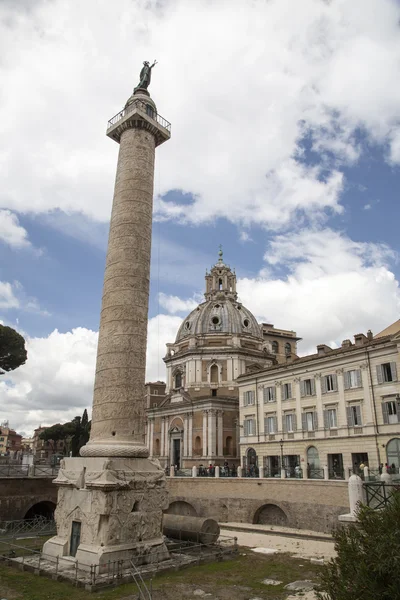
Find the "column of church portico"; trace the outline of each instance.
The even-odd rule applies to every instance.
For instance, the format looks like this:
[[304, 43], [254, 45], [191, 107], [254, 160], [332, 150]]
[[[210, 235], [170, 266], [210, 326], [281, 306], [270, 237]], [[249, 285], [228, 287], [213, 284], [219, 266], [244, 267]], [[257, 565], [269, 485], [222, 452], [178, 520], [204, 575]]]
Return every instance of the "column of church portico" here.
[[207, 422], [208, 412], [207, 410], [203, 410], [203, 424], [202, 445], [202, 454], [203, 458], [207, 457], [208, 442], [207, 437]]
[[216, 444], [217, 440], [216, 439], [216, 411], [212, 409], [208, 410], [208, 453], [211, 458], [216, 457]]
[[188, 431], [189, 427], [188, 424], [189, 418], [188, 420], [188, 415], [187, 412], [184, 416], [184, 426], [183, 445], [183, 456], [186, 457], [188, 456]]
[[148, 419], [146, 426], [146, 445], [149, 451], [150, 451], [150, 419]]
[[218, 431], [218, 448], [217, 452], [218, 456], [223, 456], [223, 411], [219, 410], [218, 412], [217, 410]]
[[150, 433], [149, 454], [151, 458], [153, 455], [154, 434], [154, 418], [150, 419]]
[[165, 456], [165, 417], [162, 417], [161, 420], [161, 447], [160, 452], [161, 456]]
[[188, 457], [192, 457], [193, 453], [193, 413], [189, 413], [189, 423], [188, 442]]

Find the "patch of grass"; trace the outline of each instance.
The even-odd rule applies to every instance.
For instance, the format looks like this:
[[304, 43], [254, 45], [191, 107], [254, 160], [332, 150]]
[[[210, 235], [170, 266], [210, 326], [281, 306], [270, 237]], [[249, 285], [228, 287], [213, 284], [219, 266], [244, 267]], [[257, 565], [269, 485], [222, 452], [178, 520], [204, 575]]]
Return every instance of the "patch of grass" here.
[[[285, 599], [289, 593], [283, 589], [285, 584], [296, 580], [307, 579], [316, 580], [320, 567], [302, 559], [296, 559], [284, 554], [274, 555], [263, 555], [255, 554], [248, 549], [241, 548], [238, 556], [232, 560], [210, 563], [161, 574], [152, 581], [155, 600], [174, 600], [193, 597], [192, 591], [197, 588], [213, 593], [214, 597], [233, 600], [246, 600], [253, 591], [260, 597], [267, 600]], [[17, 570], [0, 562], [0, 596], [12, 600], [88, 600], [90, 593], [81, 588], [75, 588], [70, 584], [51, 580], [44, 577]], [[138, 594], [135, 584], [126, 584], [117, 588], [96, 592], [92, 600], [134, 600]], [[283, 581], [281, 586], [265, 586], [261, 581], [267, 578]]]

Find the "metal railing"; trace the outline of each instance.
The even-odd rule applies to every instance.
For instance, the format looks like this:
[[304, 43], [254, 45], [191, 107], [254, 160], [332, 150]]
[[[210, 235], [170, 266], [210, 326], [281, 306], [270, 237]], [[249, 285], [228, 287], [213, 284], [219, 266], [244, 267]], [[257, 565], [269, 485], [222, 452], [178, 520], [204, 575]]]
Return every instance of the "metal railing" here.
[[0, 539], [7, 538], [16, 538], [20, 536], [31, 535], [50, 535], [56, 532], [56, 524], [53, 519], [49, 520], [43, 516], [39, 515], [32, 519], [24, 520], [4, 521], [0, 522]]
[[7, 464], [5, 465], [0, 465], [0, 477], [27, 477], [29, 473], [29, 465], [21, 465]]
[[334, 469], [329, 469], [328, 472], [328, 476], [330, 480], [344, 480], [345, 478], [344, 469], [342, 468], [336, 468]]
[[385, 508], [390, 501], [393, 494], [400, 491], [400, 483], [388, 483], [381, 481], [369, 481], [363, 483], [366, 494], [366, 502], [369, 507], [375, 510]]
[[39, 465], [34, 465], [33, 470], [33, 475], [36, 477], [56, 477], [59, 471], [59, 465], [55, 466]]
[[143, 100], [135, 99], [131, 104], [124, 108], [118, 113], [108, 121], [107, 130], [109, 129], [129, 114], [136, 108], [137, 108], [143, 112], [149, 117], [159, 124], [163, 128], [170, 132], [171, 130], [171, 124], [154, 110], [153, 106], [142, 101]]
[[[0, 540], [0, 559], [5, 561], [21, 570], [27, 569], [32, 570], [39, 574], [51, 572], [56, 578], [62, 571], [63, 578], [77, 585], [91, 586], [92, 590], [105, 585], [133, 581], [138, 585], [141, 600], [149, 600], [151, 594], [144, 582], [144, 578], [151, 578], [157, 572], [168, 569], [174, 569], [193, 564], [199, 564], [204, 560], [221, 560], [225, 557], [231, 557], [237, 554], [237, 538], [221, 536], [213, 545], [204, 545], [200, 543], [175, 540], [167, 541], [167, 548], [170, 553], [170, 558], [166, 558], [165, 550], [152, 553], [150, 562], [143, 564], [143, 559], [124, 559], [98, 564], [89, 564], [78, 560], [73, 564], [73, 568], [66, 570], [62, 557], [56, 557], [46, 554], [34, 547], [17, 543], [17, 540]], [[35, 541], [35, 546], [39, 545]], [[147, 596], [144, 585], [147, 591]]]
[[308, 471], [308, 478], [311, 479], [324, 479], [324, 469], [322, 468], [309, 468]]

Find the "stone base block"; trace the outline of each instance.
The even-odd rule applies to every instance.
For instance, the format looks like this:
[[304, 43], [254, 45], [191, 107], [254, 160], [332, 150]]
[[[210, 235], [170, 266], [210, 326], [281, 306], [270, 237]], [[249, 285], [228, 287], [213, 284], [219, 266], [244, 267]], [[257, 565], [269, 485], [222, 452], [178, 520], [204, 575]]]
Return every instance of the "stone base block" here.
[[165, 474], [157, 461], [146, 458], [113, 458], [87, 457], [63, 459], [58, 476], [54, 483], [59, 486], [57, 506], [55, 516], [57, 527], [57, 535], [46, 542], [42, 552], [49, 557], [56, 557], [77, 560], [82, 566], [101, 565], [101, 569], [109, 569], [108, 563], [120, 560], [133, 560], [137, 563], [160, 562], [168, 557], [162, 534], [162, 511], [168, 507]]

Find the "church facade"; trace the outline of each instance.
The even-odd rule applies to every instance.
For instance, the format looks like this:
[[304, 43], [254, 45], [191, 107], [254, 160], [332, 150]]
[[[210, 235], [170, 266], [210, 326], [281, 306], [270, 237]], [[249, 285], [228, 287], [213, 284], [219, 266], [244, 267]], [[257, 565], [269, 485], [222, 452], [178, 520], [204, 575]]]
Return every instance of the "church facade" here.
[[298, 339], [295, 332], [277, 329], [272, 324], [260, 324], [249, 310], [238, 300], [236, 274], [224, 261], [220, 250], [219, 260], [205, 276], [205, 300], [184, 319], [179, 329], [174, 343], [167, 344], [167, 351], [164, 360], [167, 372], [166, 383], [158, 382], [146, 384], [147, 423], [147, 443], [151, 456], [159, 459], [164, 467], [176, 466], [182, 468], [204, 465], [238, 465], [240, 461], [239, 442], [239, 398], [237, 378], [246, 373], [255, 372], [291, 359], [296, 355]]

